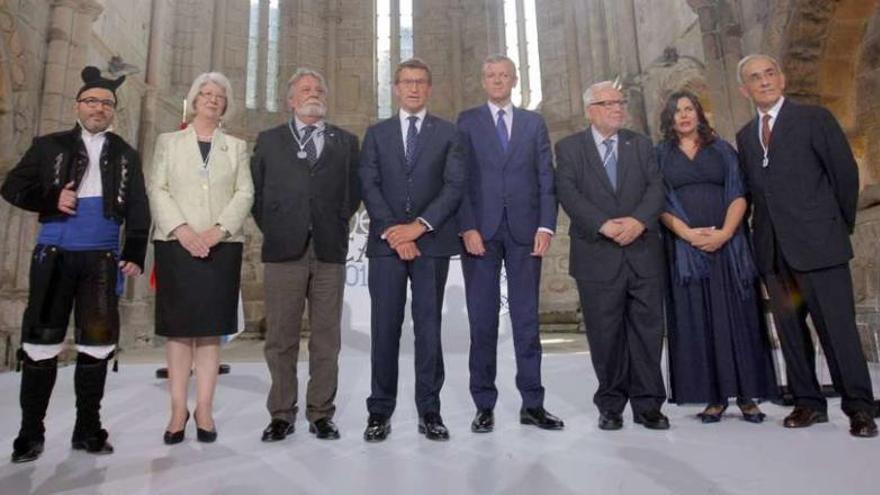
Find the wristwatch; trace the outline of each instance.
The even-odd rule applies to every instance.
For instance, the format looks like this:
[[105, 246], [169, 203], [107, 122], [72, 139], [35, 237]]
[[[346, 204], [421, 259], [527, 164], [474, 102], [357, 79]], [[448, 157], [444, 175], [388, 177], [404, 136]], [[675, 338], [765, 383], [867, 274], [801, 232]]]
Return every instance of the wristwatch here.
[[231, 237], [231, 233], [223, 226], [218, 223], [214, 225], [223, 232], [223, 239], [225, 240]]

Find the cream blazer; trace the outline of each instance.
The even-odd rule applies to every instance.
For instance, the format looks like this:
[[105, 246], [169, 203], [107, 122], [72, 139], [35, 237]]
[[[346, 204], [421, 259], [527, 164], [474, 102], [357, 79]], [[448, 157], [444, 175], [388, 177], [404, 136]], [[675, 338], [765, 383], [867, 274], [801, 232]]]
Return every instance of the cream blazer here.
[[198, 233], [218, 224], [232, 234], [226, 241], [243, 242], [242, 226], [250, 212], [253, 201], [254, 191], [245, 141], [228, 135], [219, 130], [215, 131], [207, 166], [203, 162], [194, 128], [191, 126], [183, 130], [158, 135], [147, 187], [153, 222], [153, 240], [174, 240], [172, 233], [175, 228], [186, 223]]

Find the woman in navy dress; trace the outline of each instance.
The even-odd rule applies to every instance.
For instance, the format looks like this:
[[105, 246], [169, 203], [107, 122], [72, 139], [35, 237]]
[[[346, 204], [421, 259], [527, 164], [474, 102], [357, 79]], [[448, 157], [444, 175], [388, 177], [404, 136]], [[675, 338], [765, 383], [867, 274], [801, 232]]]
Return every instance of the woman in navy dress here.
[[765, 417], [754, 400], [776, 396], [777, 389], [770, 345], [760, 305], [756, 271], [747, 239], [743, 220], [747, 205], [736, 154], [730, 144], [717, 137], [707, 120], [697, 97], [688, 91], [671, 94], [660, 118], [664, 141], [658, 145], [658, 161], [666, 183], [667, 205], [661, 219], [668, 230], [667, 250], [670, 270], [667, 314], [671, 403], [707, 403], [705, 410], [697, 416], [705, 423], [719, 422], [728, 405], [729, 398], [735, 397], [745, 420], [759, 424]]

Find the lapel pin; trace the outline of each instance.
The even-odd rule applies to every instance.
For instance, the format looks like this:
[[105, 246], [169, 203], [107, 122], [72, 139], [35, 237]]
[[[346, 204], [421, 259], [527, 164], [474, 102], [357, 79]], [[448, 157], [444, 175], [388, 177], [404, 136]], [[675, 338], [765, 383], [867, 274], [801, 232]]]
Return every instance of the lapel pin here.
[[227, 145], [222, 145], [221, 148], [222, 152], [223, 150], [224, 152], [228, 150], [228, 149]]

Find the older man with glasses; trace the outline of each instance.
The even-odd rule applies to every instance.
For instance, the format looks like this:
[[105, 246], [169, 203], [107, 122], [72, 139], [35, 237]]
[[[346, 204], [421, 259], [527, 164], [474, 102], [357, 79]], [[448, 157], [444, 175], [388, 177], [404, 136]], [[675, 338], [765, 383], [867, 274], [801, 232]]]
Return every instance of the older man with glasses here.
[[570, 273], [577, 283], [592, 360], [599, 383], [594, 401], [600, 412], [599, 429], [616, 430], [623, 427], [622, 411], [629, 400], [635, 422], [649, 429], [669, 429], [669, 420], [659, 411], [666, 397], [660, 366], [663, 331], [663, 280], [664, 260], [658, 220], [664, 206], [664, 189], [651, 142], [647, 137], [622, 128], [626, 119], [626, 99], [612, 82], [600, 82], [590, 87], [583, 96], [590, 125], [586, 131], [569, 136], [557, 143], [557, 195], [562, 206], [571, 219]]

